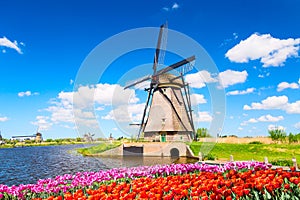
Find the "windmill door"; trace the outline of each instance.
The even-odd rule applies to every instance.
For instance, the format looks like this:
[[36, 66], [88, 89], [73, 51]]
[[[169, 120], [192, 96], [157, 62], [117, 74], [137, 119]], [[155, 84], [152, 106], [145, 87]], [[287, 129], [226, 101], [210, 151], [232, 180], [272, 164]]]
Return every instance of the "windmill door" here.
[[161, 142], [166, 142], [166, 133], [164, 132], [162, 133], [161, 134]]

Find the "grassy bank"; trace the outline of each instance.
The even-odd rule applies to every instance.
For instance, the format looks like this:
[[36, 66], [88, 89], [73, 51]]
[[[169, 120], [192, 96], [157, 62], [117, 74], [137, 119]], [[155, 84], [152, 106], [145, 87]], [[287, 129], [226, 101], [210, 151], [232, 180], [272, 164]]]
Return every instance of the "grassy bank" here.
[[229, 160], [231, 154], [232, 156], [233, 154], [234, 160], [251, 160], [253, 159], [259, 161], [263, 161], [264, 157], [268, 157], [269, 161], [275, 160], [288, 159], [292, 159], [292, 157], [296, 157], [297, 161], [300, 162], [300, 144], [238, 144], [216, 143], [206, 143], [194, 142], [189, 145], [191, 149], [195, 155], [199, 155], [200, 150], [207, 153], [206, 149], [213, 149], [208, 153], [213, 157], [219, 160]]
[[111, 143], [109, 142], [105, 142], [98, 144], [100, 145], [89, 147], [90, 148], [85, 148], [77, 149], [77, 152], [85, 156], [91, 156], [96, 155], [103, 152], [117, 147], [121, 145], [122, 143], [119, 141], [115, 141]]

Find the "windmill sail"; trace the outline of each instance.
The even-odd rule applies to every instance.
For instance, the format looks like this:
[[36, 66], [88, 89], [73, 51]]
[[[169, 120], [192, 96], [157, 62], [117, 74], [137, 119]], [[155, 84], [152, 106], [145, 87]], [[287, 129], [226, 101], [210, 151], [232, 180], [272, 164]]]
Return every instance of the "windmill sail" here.
[[152, 76], [150, 75], [146, 75], [148, 76], [145, 76], [137, 80], [127, 83], [127, 85], [123, 88], [126, 89], [133, 86], [137, 85], [148, 80], [151, 80]]
[[194, 61], [195, 60], [195, 56], [192, 56], [186, 59], [184, 59], [181, 61], [171, 65], [163, 69], [158, 71], [154, 76], [158, 76], [162, 74], [166, 73], [172, 70], [182, 66], [189, 63], [190, 62]]

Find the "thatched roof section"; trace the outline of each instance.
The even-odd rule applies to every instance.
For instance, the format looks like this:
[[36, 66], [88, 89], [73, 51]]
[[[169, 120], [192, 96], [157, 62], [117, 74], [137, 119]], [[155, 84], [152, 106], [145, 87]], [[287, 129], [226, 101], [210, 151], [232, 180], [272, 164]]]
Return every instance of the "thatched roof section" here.
[[172, 74], [165, 73], [167, 74], [163, 74], [159, 76], [159, 83], [158, 87], [164, 87], [168, 86], [173, 87], [178, 87], [182, 88], [183, 87], [183, 83], [181, 79], [181, 77], [178, 77]]

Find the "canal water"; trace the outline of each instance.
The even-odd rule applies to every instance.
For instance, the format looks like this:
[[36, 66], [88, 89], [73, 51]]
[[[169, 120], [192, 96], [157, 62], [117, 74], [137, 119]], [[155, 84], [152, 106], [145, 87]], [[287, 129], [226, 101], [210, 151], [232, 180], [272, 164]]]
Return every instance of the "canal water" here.
[[196, 162], [194, 160], [185, 158], [175, 159], [167, 157], [136, 157], [132, 156], [124, 157], [84, 157], [77, 153], [76, 152], [76, 148], [84, 148], [88, 145], [64, 145], [60, 146], [30, 147], [25, 147], [4, 149], [0, 149], [0, 184], [4, 184], [9, 186], [23, 184], [34, 184], [40, 179], [53, 178], [58, 175], [69, 174], [75, 174], [76, 172], [87, 171], [96, 171], [122, 167], [131, 167], [145, 165], [180, 163]]

